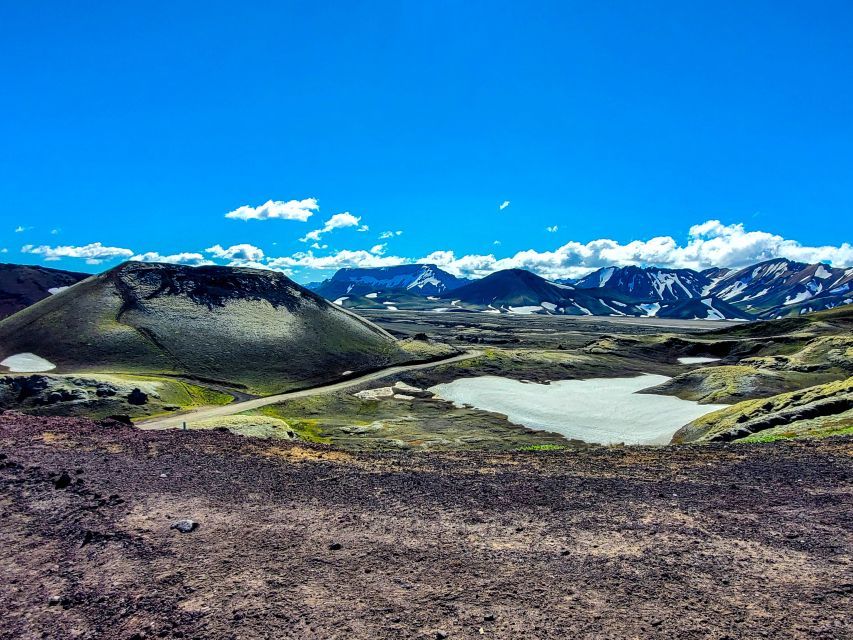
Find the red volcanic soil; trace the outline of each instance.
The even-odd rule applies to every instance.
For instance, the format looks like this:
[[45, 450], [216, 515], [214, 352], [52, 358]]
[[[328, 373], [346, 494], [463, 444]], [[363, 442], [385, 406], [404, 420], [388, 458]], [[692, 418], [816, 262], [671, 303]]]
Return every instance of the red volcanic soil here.
[[[598, 449], [582, 452], [499, 454], [350, 454], [325, 447], [256, 440], [217, 431], [143, 432], [121, 424], [0, 414], [0, 638], [597, 638], [850, 638], [853, 532], [853, 441], [847, 439], [755, 445]], [[183, 518], [199, 523], [189, 534], [169, 527]]]

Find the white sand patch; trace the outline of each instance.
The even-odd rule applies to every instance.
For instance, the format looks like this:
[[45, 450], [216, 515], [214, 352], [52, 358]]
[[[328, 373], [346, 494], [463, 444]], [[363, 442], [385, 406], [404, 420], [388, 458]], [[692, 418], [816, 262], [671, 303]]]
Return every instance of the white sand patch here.
[[506, 415], [511, 422], [536, 429], [544, 429], [591, 443], [666, 444], [678, 429], [697, 418], [728, 405], [704, 405], [670, 396], [635, 393], [640, 390], [663, 383], [670, 378], [657, 375], [643, 375], [631, 378], [576, 380], [559, 381], [544, 385], [491, 376], [458, 379], [450, 383], [436, 385], [430, 389], [437, 397], [453, 402], [458, 406], [465, 405]]
[[31, 353], [23, 353], [10, 356], [0, 362], [0, 366], [5, 366], [12, 372], [42, 372], [55, 369], [56, 365], [43, 358]]
[[682, 364], [699, 364], [712, 362], [719, 361], [721, 358], [705, 357], [679, 357], [678, 362]]

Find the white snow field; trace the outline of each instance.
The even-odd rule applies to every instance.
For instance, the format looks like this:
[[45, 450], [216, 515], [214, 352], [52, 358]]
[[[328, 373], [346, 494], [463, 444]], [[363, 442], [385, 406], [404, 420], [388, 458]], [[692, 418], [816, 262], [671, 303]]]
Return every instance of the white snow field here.
[[7, 367], [10, 372], [42, 372], [51, 370], [56, 368], [56, 365], [45, 359], [32, 353], [22, 353], [10, 356], [0, 362], [0, 366]]
[[636, 392], [662, 383], [670, 379], [664, 376], [647, 374], [636, 377], [622, 378], [556, 381], [549, 384], [524, 383], [501, 377], [487, 376], [460, 379], [429, 388], [435, 395], [459, 406], [468, 405], [478, 409], [504, 414], [511, 422], [531, 428], [552, 431], [573, 439], [602, 444], [666, 444], [679, 428], [699, 417], [727, 406], [698, 403], [664, 395], [640, 394]]

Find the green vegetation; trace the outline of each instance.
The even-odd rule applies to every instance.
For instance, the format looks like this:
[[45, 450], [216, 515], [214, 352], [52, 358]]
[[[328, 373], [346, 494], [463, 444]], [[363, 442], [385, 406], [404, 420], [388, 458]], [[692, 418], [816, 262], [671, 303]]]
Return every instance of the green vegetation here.
[[530, 445], [524, 446], [519, 448], [518, 451], [535, 452], [560, 451], [565, 450], [570, 448], [564, 445], [552, 444], [541, 444], [539, 445]]
[[315, 418], [306, 418], [291, 414], [296, 412], [288, 405], [270, 405], [239, 415], [244, 416], [263, 416], [281, 421], [287, 425], [300, 439], [311, 442], [326, 444], [331, 444], [332, 440], [323, 434], [319, 424], [319, 420]]
[[810, 430], [799, 428], [792, 429], [790, 428], [776, 428], [762, 432], [737, 440], [738, 443], [756, 443], [773, 442], [781, 440], [796, 438], [819, 438], [848, 435], [853, 435], [853, 415], [843, 419], [841, 426]]
[[706, 415], [690, 423], [678, 431], [673, 438], [673, 443], [718, 440], [742, 440], [748, 438], [754, 441], [781, 436], [794, 437], [826, 432], [826, 435], [834, 435], [835, 431], [847, 429], [853, 419], [853, 377], [833, 382], [766, 398], [743, 401], [732, 406]]

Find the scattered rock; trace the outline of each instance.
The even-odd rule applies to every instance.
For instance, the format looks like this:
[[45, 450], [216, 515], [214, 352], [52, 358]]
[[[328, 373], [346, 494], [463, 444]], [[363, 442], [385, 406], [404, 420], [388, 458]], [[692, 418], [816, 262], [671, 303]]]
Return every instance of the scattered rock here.
[[71, 482], [71, 478], [67, 472], [63, 472], [57, 479], [54, 483], [55, 489], [59, 490], [63, 490], [70, 486]]
[[384, 398], [390, 398], [394, 396], [394, 391], [393, 387], [381, 387], [379, 388], [362, 390], [353, 394], [356, 397], [366, 400], [378, 400]]
[[54, 595], [49, 598], [48, 601], [49, 606], [55, 606], [60, 604], [61, 600], [62, 599], [58, 596]]
[[393, 390], [398, 398], [402, 395], [409, 397], [432, 397], [433, 393], [429, 391], [413, 386], [401, 381], [394, 383]]
[[336, 543], [332, 543], [329, 545], [329, 549], [333, 551], [341, 550], [343, 546], [339, 543], [335, 542]]
[[147, 403], [148, 399], [148, 394], [142, 391], [138, 388], [134, 388], [127, 397], [128, 403], [132, 405], [143, 405]]
[[189, 533], [195, 530], [199, 526], [197, 522], [193, 520], [189, 519], [185, 519], [177, 522], [171, 525], [170, 529], [175, 529], [182, 533]]

